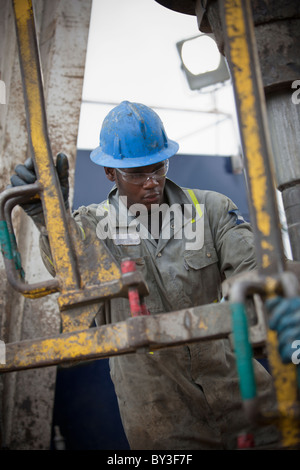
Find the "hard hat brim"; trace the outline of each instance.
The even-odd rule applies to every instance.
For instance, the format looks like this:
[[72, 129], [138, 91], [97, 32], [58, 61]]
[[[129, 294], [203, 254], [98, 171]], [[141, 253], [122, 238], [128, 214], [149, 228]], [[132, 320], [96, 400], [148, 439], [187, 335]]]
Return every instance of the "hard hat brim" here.
[[91, 152], [90, 157], [91, 161], [98, 165], [105, 167], [118, 168], [134, 168], [151, 165], [165, 160], [172, 157], [178, 152], [179, 146], [177, 142], [168, 139], [168, 146], [157, 152], [152, 155], [148, 155], [144, 157], [126, 158], [116, 158], [103, 152], [100, 146], [96, 148]]

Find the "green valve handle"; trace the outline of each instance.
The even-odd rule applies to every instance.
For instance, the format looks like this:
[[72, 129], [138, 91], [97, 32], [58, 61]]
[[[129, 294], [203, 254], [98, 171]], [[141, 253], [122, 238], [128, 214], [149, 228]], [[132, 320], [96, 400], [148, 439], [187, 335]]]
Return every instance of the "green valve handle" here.
[[233, 303], [231, 304], [234, 345], [236, 356], [237, 368], [240, 381], [240, 388], [242, 400], [248, 400], [256, 397], [256, 386], [253, 363], [253, 356], [252, 347], [249, 341], [248, 332], [248, 324], [245, 306], [243, 303]]

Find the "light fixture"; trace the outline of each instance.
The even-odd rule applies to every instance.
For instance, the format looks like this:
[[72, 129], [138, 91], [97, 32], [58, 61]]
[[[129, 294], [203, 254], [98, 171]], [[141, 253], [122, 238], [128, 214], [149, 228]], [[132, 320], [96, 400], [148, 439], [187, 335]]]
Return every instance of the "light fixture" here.
[[181, 61], [181, 67], [185, 74], [190, 88], [194, 90], [200, 89], [214, 84], [224, 82], [230, 78], [229, 72], [224, 58], [220, 53], [212, 34], [202, 34], [185, 40], [179, 41], [176, 45]]

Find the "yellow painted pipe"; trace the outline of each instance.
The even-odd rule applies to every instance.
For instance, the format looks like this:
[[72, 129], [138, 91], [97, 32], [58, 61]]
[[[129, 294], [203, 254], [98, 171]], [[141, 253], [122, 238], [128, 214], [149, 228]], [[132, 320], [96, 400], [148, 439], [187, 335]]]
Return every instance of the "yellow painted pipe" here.
[[[259, 242], [258, 250], [259, 254], [258, 264], [262, 274], [277, 275], [283, 270], [283, 250], [280, 236], [275, 191], [272, 185], [272, 166], [270, 145], [267, 126], [263, 88], [256, 48], [250, 1], [246, 0], [224, 0], [221, 4], [221, 9], [224, 19], [226, 34], [226, 55], [229, 60], [235, 94], [244, 154], [246, 158], [246, 165], [251, 202], [254, 210], [255, 234]], [[296, 418], [297, 398], [297, 382], [296, 369], [294, 365], [283, 365], [277, 352], [277, 337], [269, 330], [267, 342], [268, 355], [275, 387], [279, 412], [283, 447], [293, 447], [299, 445], [299, 423]], [[269, 202], [273, 203], [271, 208], [276, 216], [272, 221]]]

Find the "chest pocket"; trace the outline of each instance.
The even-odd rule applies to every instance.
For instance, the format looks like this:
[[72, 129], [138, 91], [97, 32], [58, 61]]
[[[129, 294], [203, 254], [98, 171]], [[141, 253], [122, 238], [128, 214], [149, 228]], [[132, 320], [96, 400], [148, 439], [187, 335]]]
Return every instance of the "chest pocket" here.
[[142, 246], [140, 243], [135, 245], [126, 244], [118, 245], [112, 244], [112, 251], [114, 252], [115, 256], [120, 263], [123, 258], [129, 258], [136, 261], [143, 258], [143, 251]]
[[193, 306], [211, 303], [221, 298], [221, 278], [218, 266], [218, 257], [215, 249], [213, 245], [205, 245], [202, 250], [196, 251], [192, 251], [186, 250], [184, 253], [184, 265], [187, 273], [185, 287], [185, 294], [190, 300]]
[[200, 250], [195, 251], [193, 250], [186, 250], [184, 253], [184, 258], [185, 266], [188, 271], [190, 268], [194, 270], [198, 270], [210, 265], [218, 262], [218, 257], [215, 249], [213, 245], [206, 245]]

